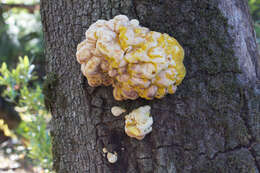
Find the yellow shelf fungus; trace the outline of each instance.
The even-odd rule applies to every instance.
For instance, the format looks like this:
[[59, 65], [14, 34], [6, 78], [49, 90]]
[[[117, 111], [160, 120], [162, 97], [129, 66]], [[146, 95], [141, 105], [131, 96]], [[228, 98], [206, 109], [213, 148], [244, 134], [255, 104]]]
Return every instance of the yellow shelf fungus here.
[[152, 131], [153, 118], [150, 115], [150, 111], [151, 107], [147, 105], [148, 106], [143, 106], [138, 108], [138, 109], [133, 110], [131, 113], [126, 116], [125, 117], [125, 131], [128, 136], [133, 137], [139, 140], [142, 140], [145, 136], [146, 135]]
[[78, 45], [76, 54], [77, 60], [81, 65], [81, 72], [87, 77], [89, 85], [93, 87], [96, 87], [102, 84], [106, 86], [112, 85], [114, 88], [113, 95], [116, 100], [135, 99], [141, 97], [150, 100], [154, 98], [163, 98], [167, 93], [171, 94], [175, 93], [177, 87], [182, 81], [185, 76], [186, 72], [184, 65], [183, 66], [184, 50], [177, 41], [177, 40], [167, 34], [151, 31], [147, 28], [140, 26], [138, 20], [129, 20], [125, 15], [119, 15], [108, 21], [104, 20], [98, 20], [96, 23], [92, 24], [86, 32], [86, 39]]

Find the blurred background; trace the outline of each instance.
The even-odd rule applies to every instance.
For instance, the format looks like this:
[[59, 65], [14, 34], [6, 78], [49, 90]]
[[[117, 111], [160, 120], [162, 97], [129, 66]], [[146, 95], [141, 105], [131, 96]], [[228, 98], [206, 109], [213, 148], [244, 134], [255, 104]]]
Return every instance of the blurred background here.
[[39, 5], [39, 0], [0, 0], [0, 91], [1, 95], [0, 100], [0, 173], [5, 172], [29, 173], [32, 172], [50, 172], [52, 165], [51, 144], [51, 140], [49, 132], [48, 123], [50, 116], [44, 105], [44, 99], [42, 91], [42, 86], [45, 74], [44, 65], [43, 38], [40, 18]]
[[[43, 37], [40, 18], [39, 5], [39, 0], [0, 0], [0, 95], [0, 173], [4, 172], [13, 173], [32, 173], [51, 172], [52, 163], [51, 144], [51, 136], [50, 138], [48, 123], [51, 117], [44, 105], [44, 99], [42, 91], [45, 74], [44, 65], [45, 63], [43, 45]], [[260, 47], [260, 0], [249, 0], [250, 9], [254, 23], [257, 38], [258, 48]]]

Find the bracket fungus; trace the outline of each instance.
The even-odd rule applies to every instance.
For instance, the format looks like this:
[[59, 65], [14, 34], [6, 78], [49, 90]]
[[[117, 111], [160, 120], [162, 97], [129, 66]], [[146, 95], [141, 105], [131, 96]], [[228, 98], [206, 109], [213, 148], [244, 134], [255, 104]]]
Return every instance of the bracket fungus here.
[[153, 118], [150, 115], [150, 111], [151, 107], [147, 105], [148, 106], [143, 106], [138, 108], [138, 109], [133, 110], [131, 113], [126, 116], [125, 117], [125, 131], [128, 136], [133, 137], [139, 140], [142, 140], [145, 136], [146, 135], [152, 131]]
[[150, 100], [154, 98], [163, 98], [167, 93], [171, 94], [175, 93], [177, 87], [182, 81], [186, 73], [183, 63], [184, 51], [177, 40], [165, 33], [163, 34], [158, 32], [152, 31], [145, 27], [139, 26], [139, 21], [135, 19], [129, 20], [127, 16], [119, 15], [110, 20], [99, 20], [90, 26], [86, 33], [86, 39], [77, 46], [77, 52], [76, 54], [77, 60], [81, 65], [81, 71], [87, 78], [90, 86], [95, 87], [102, 85], [102, 84], [106, 86], [112, 85], [114, 98], [117, 100], [123, 100], [130, 99], [134, 100], [140, 97]]

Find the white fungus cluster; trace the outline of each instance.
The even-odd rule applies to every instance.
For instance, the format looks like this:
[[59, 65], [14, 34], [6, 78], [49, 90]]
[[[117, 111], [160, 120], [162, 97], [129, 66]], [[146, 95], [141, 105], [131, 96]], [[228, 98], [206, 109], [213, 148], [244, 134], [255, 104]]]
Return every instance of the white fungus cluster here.
[[142, 140], [145, 136], [146, 135], [152, 131], [153, 118], [150, 115], [150, 111], [151, 107], [147, 105], [148, 106], [143, 106], [138, 108], [138, 109], [133, 110], [131, 113], [126, 116], [125, 117], [125, 131], [128, 136], [133, 137], [139, 140]]
[[108, 152], [107, 148], [104, 148], [102, 149], [103, 153], [107, 155], [107, 158], [108, 162], [113, 163], [115, 163], [117, 161], [118, 157], [117, 158], [117, 154], [115, 151], [114, 153]]
[[106, 86], [112, 85], [114, 89], [113, 93], [115, 100], [135, 99], [141, 97], [149, 100], [155, 98], [161, 98], [168, 93], [173, 94], [183, 79], [186, 72], [183, 63], [184, 53], [183, 49], [175, 39], [167, 34], [162, 34], [158, 32], [151, 31], [147, 28], [140, 26], [138, 20], [129, 20], [125, 15], [119, 15], [108, 21], [104, 20], [98, 20], [96, 23], [92, 24], [86, 32], [86, 39], [78, 45], [76, 54], [77, 60], [81, 65], [81, 71], [87, 78], [90, 86], [95, 87], [102, 85], [102, 84]]

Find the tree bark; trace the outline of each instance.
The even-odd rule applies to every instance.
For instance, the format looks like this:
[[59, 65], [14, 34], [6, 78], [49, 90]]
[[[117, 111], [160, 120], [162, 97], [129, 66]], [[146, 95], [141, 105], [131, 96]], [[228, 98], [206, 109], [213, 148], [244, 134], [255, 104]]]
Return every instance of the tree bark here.
[[[41, 13], [45, 40], [47, 63], [47, 70], [51, 77], [46, 82], [49, 103], [52, 115], [51, 130], [53, 142], [54, 170], [61, 173], [83, 172], [98, 173], [131, 173], [141, 173], [208, 172], [260, 172], [260, 60], [257, 50], [254, 32], [246, 0], [133, 0], [65, 0], [41, 0]], [[75, 58], [77, 44], [84, 39], [84, 33], [90, 24], [99, 19], [110, 19], [118, 14], [124, 14], [131, 18], [137, 18], [142, 25], [156, 31], [168, 33], [176, 38], [185, 49], [185, 63], [187, 74], [175, 95], [168, 95], [160, 100], [156, 99], [152, 101], [140, 99], [133, 101], [123, 101], [119, 102], [114, 100], [111, 87], [102, 87], [92, 88], [87, 85], [87, 81], [80, 72], [80, 67]], [[116, 105], [126, 107], [129, 111], [142, 105], [150, 105], [152, 109], [152, 115], [154, 120], [153, 131], [141, 141], [128, 137], [124, 132], [124, 117], [113, 117], [110, 112], [111, 107]], [[118, 161], [111, 165], [104, 156], [102, 150], [104, 146], [111, 152], [115, 150], [118, 154]]]

